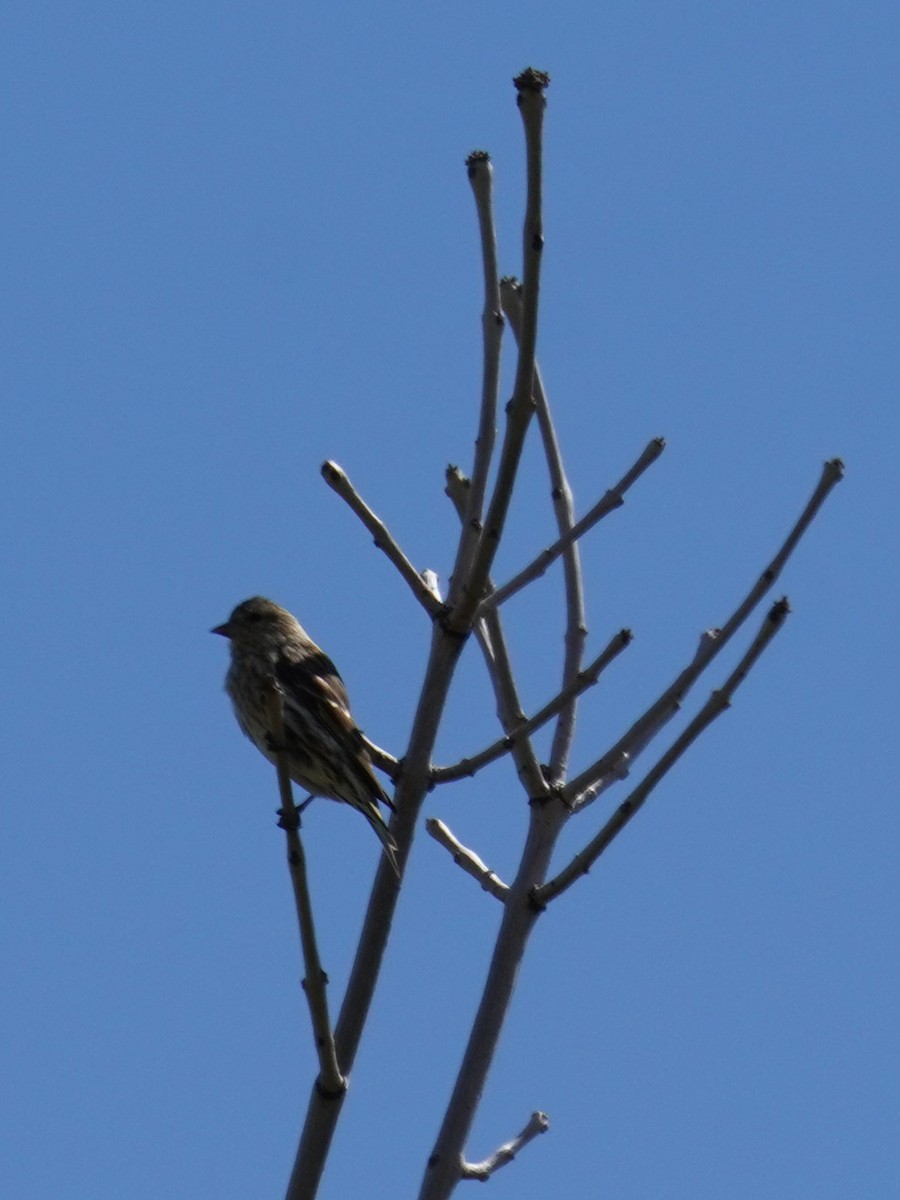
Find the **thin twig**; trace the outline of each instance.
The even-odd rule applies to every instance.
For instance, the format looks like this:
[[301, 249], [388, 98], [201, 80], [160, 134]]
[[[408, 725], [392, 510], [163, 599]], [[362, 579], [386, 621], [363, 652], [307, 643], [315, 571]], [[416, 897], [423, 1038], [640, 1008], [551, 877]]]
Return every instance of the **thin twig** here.
[[562, 795], [568, 803], [577, 807], [583, 794], [603, 784], [605, 776], [621, 762], [624, 755], [634, 758], [638, 748], [643, 749], [669, 719], [677, 713], [685, 696], [700, 675], [725, 646], [778, 578], [786, 562], [830, 492], [843, 475], [843, 465], [839, 458], [825, 463], [822, 474], [812, 496], [775, 556], [722, 628], [708, 631], [692, 661], [612, 748], [566, 785]]
[[507, 734], [473, 756], [465, 758], [452, 765], [433, 768], [432, 780], [436, 785], [472, 776], [479, 770], [511, 750], [519, 740], [530, 735], [559, 713], [569, 702], [596, 684], [600, 674], [630, 643], [633, 635], [629, 629], [623, 629], [614, 635], [602, 652], [570, 681], [557, 695], [530, 718], [524, 719]]
[[552, 563], [574, 542], [611, 512], [623, 505], [625, 494], [633, 484], [659, 457], [665, 447], [665, 439], [658, 437], [650, 441], [636, 461], [617, 484], [604, 495], [567, 533], [537, 555], [533, 560], [506, 583], [482, 598], [477, 615], [482, 615], [488, 610], [499, 606], [529, 583], [543, 575]]
[[489, 472], [496, 436], [496, 417], [499, 386], [501, 346], [504, 322], [500, 298], [497, 259], [497, 248], [492, 199], [492, 168], [489, 155], [483, 151], [475, 151], [466, 160], [468, 176], [474, 195], [479, 226], [484, 282], [484, 301], [482, 319], [483, 353], [481, 406], [471, 481], [467, 494], [466, 508], [451, 581], [448, 603], [451, 607], [455, 604], [468, 578], [472, 560], [482, 533], [483, 512]]
[[[574, 811], [580, 811], [595, 801], [610, 787], [628, 777], [633, 764], [646, 748], [659, 734], [664, 727], [681, 709], [683, 693], [677, 692], [678, 685], [684, 676], [684, 672], [645, 715], [646, 719], [635, 723], [629, 731], [602, 759], [602, 770], [599, 761], [594, 781], [578, 793], [573, 799], [566, 790], [565, 794]], [[709, 663], [709, 649], [707, 643], [716, 641], [720, 633], [719, 629], [705, 630], [699, 640], [697, 649], [688, 670], [692, 669], [697, 663]]]
[[402, 769], [402, 763], [394, 756], [374, 743], [359, 730], [361, 740], [372, 762], [390, 778], [392, 782], [396, 783]]
[[[580, 671], [588, 634], [580, 558], [578, 545], [574, 541], [563, 550], [563, 569], [566, 619], [565, 623], [564, 656], [561, 686], [565, 687]], [[551, 483], [551, 495], [559, 535], [564, 538], [575, 524], [573, 496], [564, 467], [539, 364], [536, 359], [533, 394], [535, 399], [537, 419]], [[551, 784], [559, 783], [565, 778], [569, 756], [574, 738], [577, 703], [575, 697], [562, 708], [553, 736], [547, 771]], [[522, 309], [521, 290], [516, 280], [508, 277], [501, 281], [501, 300], [517, 340], [521, 329]]]
[[399, 572], [410, 588], [416, 598], [430, 616], [435, 617], [442, 609], [441, 601], [426, 584], [425, 580], [405, 555], [383, 522], [364, 502], [341, 467], [329, 459], [321, 466], [321, 473], [327, 484], [347, 503], [373, 536], [375, 546], [383, 551]]
[[338, 1066], [325, 989], [327, 977], [322, 967], [317, 945], [303, 849], [299, 835], [300, 817], [294, 802], [287, 754], [284, 750], [283, 691], [273, 678], [267, 689], [267, 706], [270, 726], [276, 748], [275, 758], [281, 804], [280, 823], [286, 834], [290, 875], [293, 887], [305, 967], [304, 989], [309, 1007], [320, 1070], [318, 1086], [325, 1095], [337, 1096], [346, 1092], [347, 1083]]
[[[474, 628], [475, 635], [483, 654], [490, 681], [494, 692], [498, 719], [506, 734], [518, 729], [526, 720], [518, 694], [508, 648], [499, 614], [494, 614], [492, 619], [477, 621]], [[528, 736], [524, 735], [511, 744], [512, 755], [521, 781], [527, 795], [534, 798], [547, 797], [549, 789], [536, 753]], [[457, 467], [450, 466], [446, 473], [446, 492], [461, 519], [465, 510], [465, 495], [470, 481]]]
[[425, 823], [426, 831], [451, 854], [455, 863], [478, 881], [482, 888], [500, 901], [505, 902], [509, 888], [475, 853], [463, 845], [443, 822], [435, 818], [428, 818]]
[[486, 1181], [499, 1169], [512, 1161], [520, 1150], [537, 1136], [547, 1131], [549, 1127], [549, 1119], [545, 1113], [536, 1110], [531, 1116], [527, 1124], [517, 1137], [499, 1147], [491, 1156], [480, 1163], [463, 1162], [459, 1178]]
[[577, 879], [586, 874], [602, 853], [642, 807], [651, 792], [697, 738], [730, 705], [732, 696], [783, 624], [790, 610], [786, 596], [775, 603], [769, 611], [759, 632], [748, 650], [721, 688], [714, 691], [700, 711], [615, 812], [600, 831], [572, 861], [549, 882], [534, 891], [534, 901], [539, 906], [544, 906], [568, 889]]
[[[478, 626], [483, 626], [492, 650], [492, 661], [489, 665], [489, 673], [495, 694], [498, 716], [506, 734], [513, 734], [526, 719], [521, 705], [508, 647], [499, 613], [493, 612]], [[526, 735], [513, 740], [511, 751], [521, 783], [530, 800], [550, 797], [550, 789], [530, 738]]]

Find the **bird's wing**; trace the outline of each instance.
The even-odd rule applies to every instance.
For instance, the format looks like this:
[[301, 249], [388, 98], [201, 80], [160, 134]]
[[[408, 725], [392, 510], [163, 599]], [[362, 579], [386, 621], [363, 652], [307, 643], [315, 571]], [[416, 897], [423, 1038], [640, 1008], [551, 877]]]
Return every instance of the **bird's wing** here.
[[320, 650], [316, 649], [299, 660], [293, 660], [281, 654], [276, 664], [276, 676], [286, 689], [314, 707], [324, 703], [336, 706], [353, 726], [347, 691], [333, 662]]
[[393, 804], [374, 774], [358, 728], [353, 718], [345, 685], [332, 661], [321, 650], [317, 650], [298, 661], [281, 656], [276, 664], [275, 673], [284, 690], [285, 707], [302, 706], [315, 716], [346, 753], [346, 761], [355, 763], [368, 785], [389, 808], [393, 809]]

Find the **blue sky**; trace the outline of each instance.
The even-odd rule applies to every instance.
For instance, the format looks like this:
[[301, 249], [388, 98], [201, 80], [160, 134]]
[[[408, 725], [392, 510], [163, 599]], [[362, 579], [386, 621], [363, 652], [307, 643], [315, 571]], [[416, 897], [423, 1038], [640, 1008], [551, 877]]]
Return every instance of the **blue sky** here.
[[[584, 547], [592, 654], [625, 624], [636, 640], [584, 706], [574, 768], [590, 763], [690, 658], [702, 629], [722, 622], [772, 554], [831, 456], [843, 456], [848, 472], [781, 580], [795, 612], [743, 690], [589, 877], [557, 903], [538, 928], [468, 1152], [481, 1159], [544, 1108], [552, 1129], [489, 1184], [495, 1200], [571, 1193], [635, 1198], [897, 1195], [897, 551], [897, 8], [876, 3], [345, 4], [8, 2], [0, 15], [2, 107], [2, 388], [6, 407], [1, 546], [6, 569], [2, 947], [4, 963], [1, 1190], [15, 1200], [280, 1196], [314, 1069], [272, 773], [238, 732], [221, 689], [226, 647], [206, 633], [243, 597], [261, 591], [293, 609], [341, 666], [360, 722], [378, 743], [400, 752], [424, 666], [427, 623], [369, 537], [318, 476], [323, 458], [338, 460], [420, 567], [449, 571], [455, 528], [442, 488], [445, 463], [470, 464], [479, 382], [480, 263], [464, 158], [475, 147], [493, 153], [503, 271], [519, 273], [523, 151], [511, 77], [528, 63], [548, 70], [546, 245], [539, 354], [580, 512], [620, 476], [651, 436], [666, 435], [666, 454]], [[459, 1059], [498, 919], [497, 906], [421, 835], [321, 1198], [414, 1196]], [[341, 995], [378, 851], [370, 831], [348, 811], [318, 801], [304, 825], [333, 1005]], [[501, 764], [427, 804], [504, 877], [513, 874], [526, 819], [511, 767]], [[562, 629], [558, 582], [549, 578], [507, 612], [526, 705], [536, 709], [555, 689]], [[474, 651], [460, 668], [437, 751], [445, 763], [497, 736], [485, 681]], [[496, 577], [515, 571], [552, 536], [539, 461], [532, 452]], [[563, 849], [576, 850], [602, 819], [599, 805], [568, 829]], [[734, 664], [739, 646], [699, 686], [688, 715]]]

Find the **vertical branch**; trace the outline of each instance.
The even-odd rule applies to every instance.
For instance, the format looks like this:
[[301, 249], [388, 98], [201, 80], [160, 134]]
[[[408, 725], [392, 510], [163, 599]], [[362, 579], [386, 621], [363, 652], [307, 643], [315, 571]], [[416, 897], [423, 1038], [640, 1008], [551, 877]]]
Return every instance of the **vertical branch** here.
[[[565, 648], [561, 689], [567, 687], [580, 670], [588, 631], [586, 621], [580, 557], [577, 545], [573, 540], [563, 553], [563, 570], [566, 604]], [[560, 537], [570, 534], [575, 524], [573, 498], [564, 467], [539, 366], [536, 361], [533, 389], [538, 421], [550, 476], [553, 505]], [[551, 783], [559, 783], [564, 779], [574, 736], [577, 698], [573, 698], [561, 712], [557, 720], [549, 760], [548, 776]], [[501, 285], [502, 302], [516, 337], [520, 336], [522, 313], [521, 294], [514, 281], [508, 278]]]
[[527, 165], [527, 197], [524, 227], [523, 316], [516, 376], [512, 398], [507, 409], [507, 422], [494, 490], [485, 520], [485, 527], [473, 560], [469, 578], [463, 582], [459, 601], [447, 616], [448, 627], [459, 635], [469, 630], [488, 578], [504, 526], [527, 430], [533, 411], [532, 393], [537, 332], [540, 268], [543, 244], [542, 205], [542, 129], [545, 100], [544, 91], [550, 82], [547, 75], [529, 68], [515, 79], [519, 94], [518, 103], [525, 130]]
[[[279, 750], [276, 754], [276, 768], [281, 801], [280, 824], [285, 831], [288, 849], [288, 861], [298, 919], [305, 969], [304, 989], [308, 1002], [320, 1068], [320, 1085], [323, 1091], [332, 1095], [341, 1095], [346, 1089], [346, 1081], [339, 1070], [325, 992], [326, 975], [321, 965], [315, 933], [304, 854], [299, 835], [299, 811], [293, 801], [292, 786], [286, 752]], [[266, 696], [270, 728], [277, 746], [284, 746], [283, 693], [277, 682], [271, 679]]]
[[483, 349], [482, 388], [479, 428], [476, 440], [474, 462], [463, 521], [463, 528], [451, 577], [448, 606], [455, 604], [468, 576], [473, 556], [482, 532], [483, 509], [488, 477], [496, 437], [496, 418], [503, 325], [497, 262], [497, 249], [492, 200], [492, 168], [489, 155], [483, 151], [475, 151], [467, 158], [468, 175], [475, 198], [480, 234], [484, 281], [484, 304], [482, 318]]

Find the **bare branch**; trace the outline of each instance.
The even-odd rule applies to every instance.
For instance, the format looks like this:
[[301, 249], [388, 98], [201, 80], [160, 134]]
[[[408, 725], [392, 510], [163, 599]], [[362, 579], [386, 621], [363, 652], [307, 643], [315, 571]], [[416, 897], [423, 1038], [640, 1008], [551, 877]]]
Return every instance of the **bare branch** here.
[[587, 873], [599, 857], [643, 805], [651, 792], [697, 738], [730, 704], [734, 693], [783, 624], [790, 610], [786, 596], [775, 603], [769, 611], [757, 636], [721, 689], [715, 690], [701, 710], [610, 818], [596, 836], [555, 878], [534, 891], [535, 904], [544, 906], [561, 894], [579, 878]]
[[708, 631], [692, 661], [610, 750], [565, 786], [563, 797], [574, 806], [579, 804], [582, 794], [605, 786], [605, 778], [612, 769], [621, 770], [622, 760], [633, 759], [679, 709], [684, 698], [699, 676], [729, 641], [778, 578], [787, 560], [830, 492], [843, 475], [843, 465], [839, 458], [825, 463], [822, 474], [813, 494], [776, 555], [722, 628]]
[[665, 439], [658, 437], [651, 440], [633, 465], [617, 484], [611, 489], [572, 527], [570, 531], [544, 550], [530, 563], [505, 584], [483, 598], [478, 610], [479, 615], [503, 603], [527, 584], [543, 575], [552, 563], [574, 542], [611, 512], [623, 505], [625, 494], [633, 484], [661, 454], [665, 447]]
[[359, 730], [361, 740], [374, 765], [387, 774], [393, 783], [398, 779], [402, 766], [401, 761], [387, 751], [378, 746], [367, 737]]
[[[498, 715], [505, 731], [512, 734], [525, 718], [519, 697], [508, 649], [499, 613], [490, 613], [484, 621], [478, 623], [477, 629], [482, 629], [491, 649], [492, 658], [489, 664], [489, 673], [495, 693]], [[530, 799], [547, 798], [550, 790], [530, 738], [526, 735], [516, 738], [511, 747], [512, 754], [522, 785]]]
[[383, 522], [365, 503], [354, 488], [347, 475], [339, 465], [329, 460], [322, 465], [321, 472], [326, 482], [350, 507], [372, 534], [376, 547], [383, 551], [397, 569], [427, 613], [433, 618], [442, 610], [441, 599], [429, 588], [424, 579], [405, 555]]
[[[397, 860], [402, 874], [408, 858], [421, 807], [427, 793], [431, 759], [440, 720], [454, 672], [464, 645], [460, 638], [449, 636], [439, 621], [433, 623], [429, 657], [401, 773], [393, 799], [397, 810], [389, 826], [397, 847]], [[335, 1031], [335, 1043], [338, 1062], [345, 1077], [349, 1078], [378, 979], [400, 891], [400, 882], [386, 856], [381, 855]], [[315, 1195], [342, 1108], [344, 1096], [326, 1096], [318, 1086], [313, 1086], [285, 1200], [308, 1200]]]
[[[477, 621], [474, 628], [475, 635], [481, 648], [495, 696], [498, 718], [505, 732], [510, 733], [526, 720], [519, 698], [502, 624], [498, 614], [494, 613], [486, 620]], [[529, 738], [523, 735], [512, 745], [512, 753], [523, 787], [529, 797], [537, 798], [549, 796], [549, 789], [540, 764]], [[463, 512], [463, 501], [469, 482], [457, 467], [447, 469], [447, 493], [461, 517]]]
[[269, 683], [266, 697], [270, 729], [276, 746], [276, 768], [281, 802], [280, 823], [286, 834], [290, 875], [294, 893], [306, 973], [303, 985], [309, 1007], [320, 1071], [318, 1085], [324, 1095], [341, 1096], [347, 1089], [347, 1083], [338, 1066], [334, 1038], [330, 1022], [325, 988], [327, 979], [319, 957], [306, 872], [305, 857], [299, 836], [300, 816], [294, 803], [287, 754], [284, 750], [283, 691], [274, 678]]
[[468, 757], [450, 766], [435, 767], [432, 772], [432, 780], [436, 785], [472, 776], [479, 770], [511, 750], [522, 738], [527, 737], [555, 716], [569, 703], [595, 684], [603, 670], [630, 644], [633, 635], [629, 629], [623, 629], [614, 635], [602, 652], [583, 670], [578, 673], [555, 697], [530, 718], [519, 717], [522, 723], [514, 727], [511, 732], [496, 741], [474, 756]]
[[509, 888], [474, 852], [463, 846], [444, 823], [435, 818], [428, 818], [425, 823], [426, 831], [449, 852], [457, 864], [479, 882], [483, 889], [502, 902], [505, 902]]
[[463, 1162], [459, 1178], [486, 1181], [499, 1169], [512, 1161], [520, 1150], [538, 1135], [548, 1131], [549, 1121], [545, 1113], [536, 1110], [531, 1116], [527, 1124], [517, 1137], [501, 1146], [489, 1158], [478, 1164]]
[[544, 242], [542, 219], [542, 124], [546, 102], [544, 94], [550, 77], [530, 69], [517, 77], [518, 105], [525, 129], [527, 170], [527, 195], [523, 237], [524, 277], [522, 329], [513, 395], [507, 407], [507, 422], [494, 489], [485, 520], [485, 525], [467, 578], [460, 583], [459, 600], [447, 617], [448, 628], [460, 635], [471, 629], [477, 607], [482, 597], [505, 523], [526, 434], [534, 410], [533, 389], [540, 281], [540, 266]]
[[453, 568], [448, 602], [451, 607], [455, 604], [468, 577], [473, 556], [481, 536], [484, 503], [490, 466], [495, 442], [501, 347], [504, 322], [501, 306], [497, 262], [497, 250], [492, 201], [492, 168], [489, 155], [481, 150], [470, 154], [466, 163], [470, 182], [474, 194], [479, 225], [484, 276], [482, 397], [473, 468], [456, 560]]
[[[560, 538], [566, 536], [574, 525], [574, 504], [571, 490], [564, 468], [539, 365], [536, 359], [533, 393], [536, 405], [537, 418], [550, 477], [553, 506]], [[563, 569], [566, 603], [566, 626], [562, 686], [566, 686], [577, 674], [581, 666], [588, 631], [586, 621], [580, 557], [577, 543], [573, 542], [563, 551]], [[577, 705], [574, 698], [562, 710], [554, 734], [547, 772], [550, 783], [558, 783], [564, 779], [574, 734]], [[501, 299], [517, 339], [520, 333], [522, 312], [521, 291], [515, 279], [507, 278], [501, 282]]]
[[762, 597], [773, 585], [778, 578], [786, 562], [833, 488], [843, 477], [844, 465], [840, 457], [824, 462], [821, 476], [812, 496], [775, 557], [764, 571], [744, 602], [721, 630], [719, 640], [721, 644], [727, 642], [735, 630], [740, 626]]
[[[677, 680], [645, 714], [646, 720], [639, 730], [640, 722], [636, 722], [625, 736], [595, 764], [594, 781], [571, 798], [566, 788], [565, 795], [575, 811], [579, 811], [593, 802], [611, 786], [627, 778], [634, 762], [667, 724], [681, 710], [681, 699], [672, 699]], [[708, 663], [710, 659], [709, 643], [715, 643], [720, 632], [717, 628], [701, 633], [697, 649], [688, 670], [700, 663]], [[587, 777], [585, 771], [578, 779]], [[683, 679], [684, 673], [678, 679]]]

